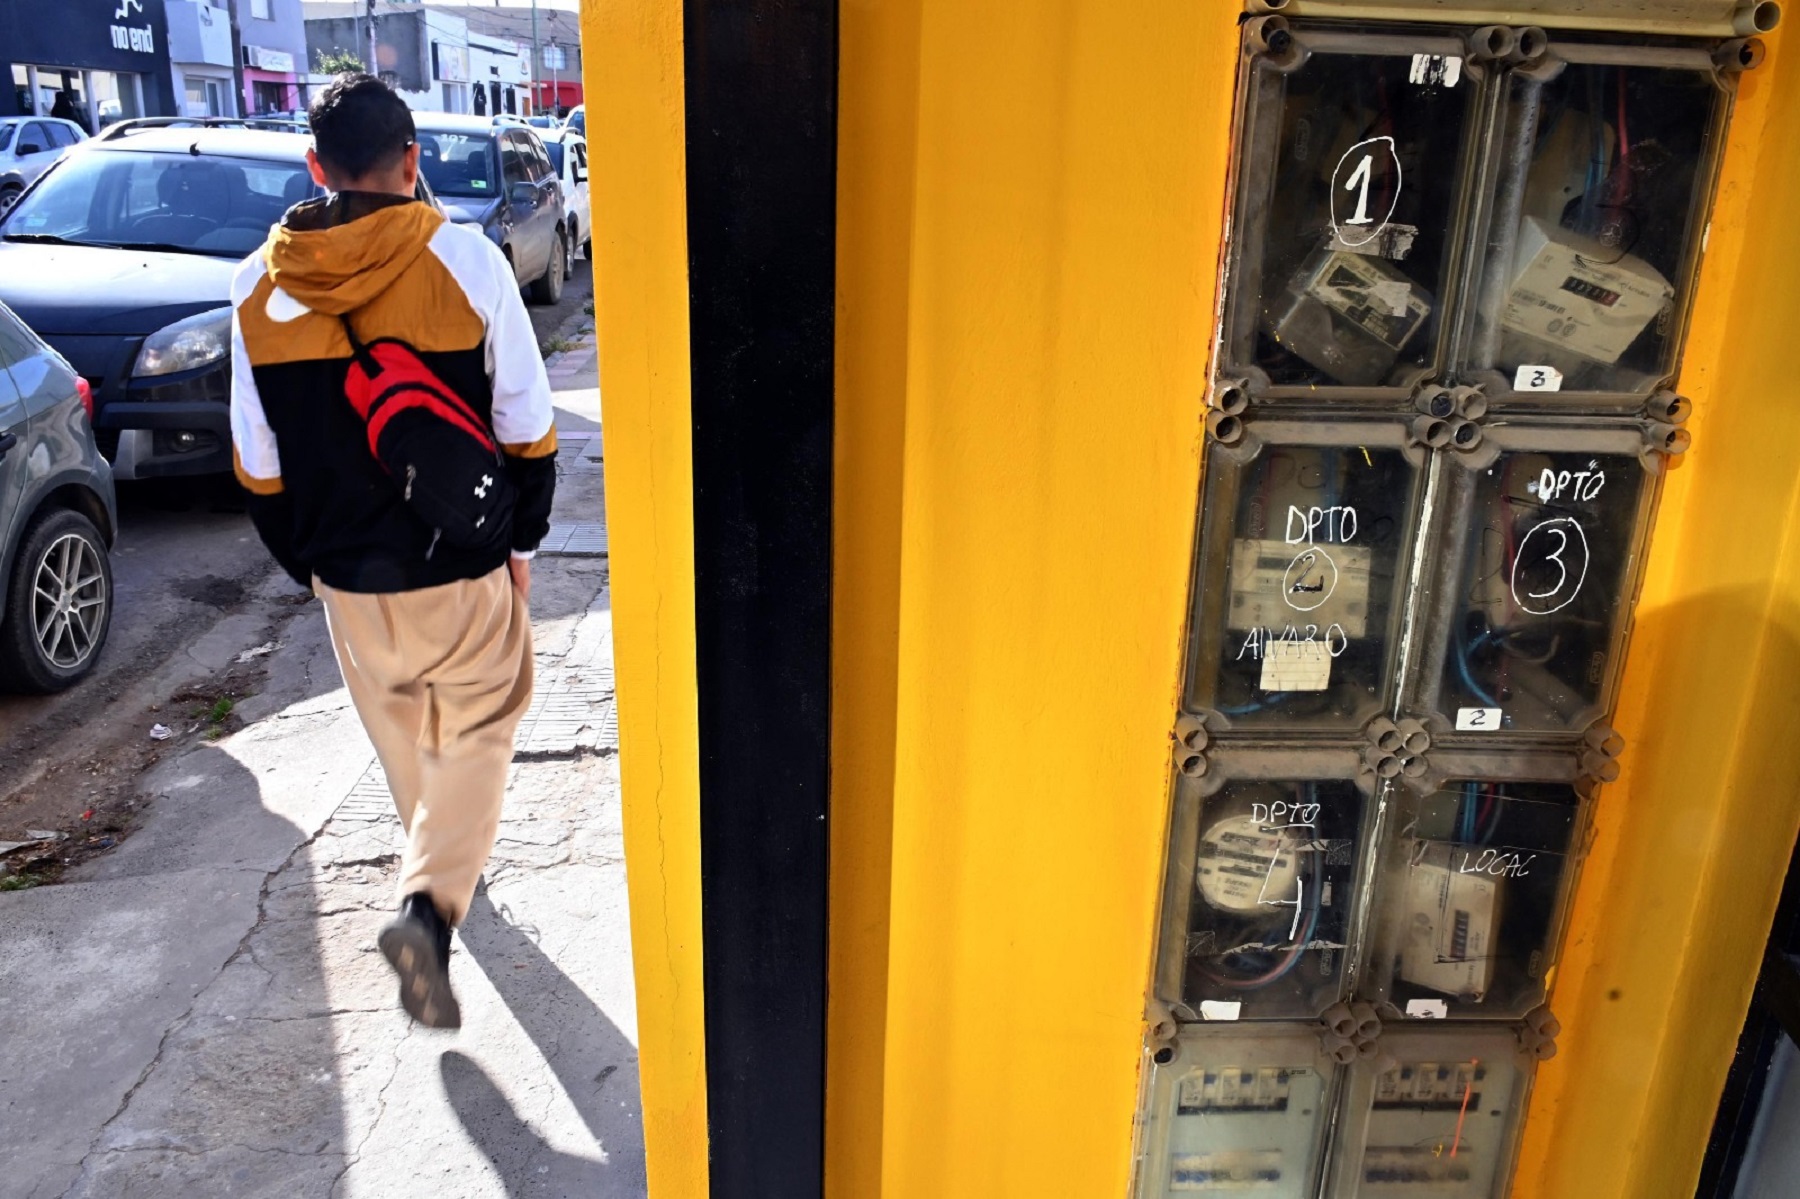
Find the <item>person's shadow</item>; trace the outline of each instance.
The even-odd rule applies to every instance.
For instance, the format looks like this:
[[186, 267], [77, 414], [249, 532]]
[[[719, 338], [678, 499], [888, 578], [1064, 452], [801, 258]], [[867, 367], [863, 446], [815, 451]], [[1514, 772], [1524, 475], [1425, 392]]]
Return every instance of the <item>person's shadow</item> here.
[[485, 892], [478, 893], [458, 934], [525, 1032], [538, 1047], [605, 1156], [598, 1161], [551, 1148], [527, 1122], [477, 1063], [460, 1052], [445, 1052], [438, 1063], [446, 1095], [470, 1139], [490, 1161], [512, 1199], [530, 1196], [639, 1197], [647, 1194], [641, 1121], [639, 1117], [637, 1051], [587, 994], [545, 955], [533, 939], [497, 912]]

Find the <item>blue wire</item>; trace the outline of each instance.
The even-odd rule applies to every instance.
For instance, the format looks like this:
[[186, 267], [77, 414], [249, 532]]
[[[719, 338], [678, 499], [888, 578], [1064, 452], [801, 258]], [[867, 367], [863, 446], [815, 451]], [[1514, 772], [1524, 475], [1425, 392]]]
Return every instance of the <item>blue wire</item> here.
[[1482, 701], [1485, 706], [1492, 707], [1498, 706], [1496, 700], [1475, 680], [1470, 660], [1470, 655], [1493, 636], [1491, 630], [1482, 634], [1472, 643], [1464, 643], [1460, 631], [1457, 640], [1457, 651], [1456, 655], [1459, 672], [1465, 685], [1474, 697]]

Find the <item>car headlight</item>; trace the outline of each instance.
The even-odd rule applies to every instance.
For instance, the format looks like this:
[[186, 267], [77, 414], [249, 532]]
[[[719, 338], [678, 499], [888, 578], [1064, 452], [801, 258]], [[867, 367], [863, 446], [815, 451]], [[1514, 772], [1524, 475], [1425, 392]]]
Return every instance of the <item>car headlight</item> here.
[[223, 307], [204, 312], [166, 326], [146, 339], [141, 348], [133, 370], [133, 377], [162, 375], [194, 369], [223, 359], [230, 353], [232, 308]]

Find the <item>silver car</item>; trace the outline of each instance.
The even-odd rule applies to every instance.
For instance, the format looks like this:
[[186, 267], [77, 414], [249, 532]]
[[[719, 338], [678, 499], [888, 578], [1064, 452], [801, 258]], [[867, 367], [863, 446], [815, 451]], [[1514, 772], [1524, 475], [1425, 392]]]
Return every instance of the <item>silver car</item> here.
[[73, 122], [56, 118], [24, 117], [0, 118], [0, 215], [11, 208], [26, 187], [40, 175], [68, 148], [87, 138], [85, 131]]
[[94, 667], [105, 641], [113, 612], [113, 583], [109, 557], [117, 521], [112, 471], [94, 443], [89, 385], [0, 303], [0, 689], [44, 694], [71, 686]]

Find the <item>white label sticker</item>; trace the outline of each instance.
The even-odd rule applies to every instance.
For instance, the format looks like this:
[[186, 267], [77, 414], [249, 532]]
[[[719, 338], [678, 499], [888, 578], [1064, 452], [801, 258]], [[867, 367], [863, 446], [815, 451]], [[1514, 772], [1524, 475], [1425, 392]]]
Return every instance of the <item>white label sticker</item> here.
[[1522, 365], [1517, 368], [1514, 383], [1514, 390], [1520, 392], [1560, 392], [1564, 379], [1563, 374], [1554, 367], [1546, 365]]
[[1461, 77], [1464, 61], [1459, 57], [1421, 54], [1413, 54], [1409, 82], [1422, 85], [1441, 85], [1447, 88], [1455, 87]]
[[1329, 687], [1331, 660], [1327, 644], [1323, 641], [1302, 641], [1270, 640], [1263, 646], [1262, 669], [1259, 685], [1262, 690], [1277, 692], [1323, 691]]
[[1411, 1018], [1446, 1019], [1448, 1015], [1446, 1000], [1429, 998], [1417, 998], [1408, 1001], [1404, 1014]]
[[1387, 280], [1375, 284], [1372, 289], [1374, 300], [1387, 308], [1391, 315], [1398, 317], [1406, 317], [1413, 284], [1406, 280]]
[[1502, 726], [1502, 708], [1466, 707], [1458, 709], [1455, 724], [1456, 731], [1498, 731]]
[[1391, 221], [1381, 231], [1379, 236], [1369, 237], [1354, 233], [1346, 240], [1341, 230], [1334, 236], [1330, 250], [1388, 259], [1397, 262], [1402, 261], [1408, 256], [1420, 231], [1417, 226]]
[[1202, 1019], [1208, 1021], [1239, 1021], [1242, 1005], [1240, 1001], [1202, 1000], [1199, 1006]]

